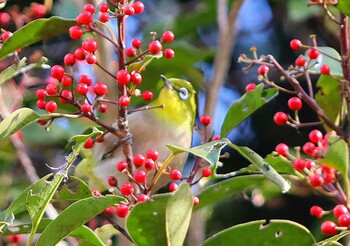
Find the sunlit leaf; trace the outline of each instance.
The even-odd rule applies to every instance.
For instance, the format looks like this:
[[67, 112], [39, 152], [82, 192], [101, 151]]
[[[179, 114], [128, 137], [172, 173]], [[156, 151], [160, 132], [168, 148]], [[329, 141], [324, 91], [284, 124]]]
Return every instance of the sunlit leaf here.
[[229, 241], [229, 245], [272, 245], [295, 246], [296, 244], [299, 246], [310, 246], [315, 244], [316, 242], [310, 231], [302, 225], [288, 220], [270, 220], [272, 221], [259, 220], [237, 225], [222, 231], [212, 236], [201, 244], [203, 246], [226, 246]]
[[324, 158], [321, 159], [320, 162], [330, 167], [333, 167], [343, 175], [343, 177], [346, 177], [348, 172], [349, 156], [349, 151], [346, 142], [342, 139], [336, 136], [329, 136], [328, 141], [329, 147]]
[[264, 85], [259, 83], [254, 90], [246, 92], [242, 97], [234, 101], [230, 106], [226, 115], [222, 126], [220, 136], [226, 136], [238, 125], [247, 118], [254, 112], [267, 103], [276, 96], [278, 95], [278, 90], [274, 88], [263, 90]]
[[77, 200], [93, 196], [93, 195], [90, 188], [85, 182], [78, 178], [77, 177], [71, 176], [57, 191], [57, 193], [54, 199], [59, 200]]

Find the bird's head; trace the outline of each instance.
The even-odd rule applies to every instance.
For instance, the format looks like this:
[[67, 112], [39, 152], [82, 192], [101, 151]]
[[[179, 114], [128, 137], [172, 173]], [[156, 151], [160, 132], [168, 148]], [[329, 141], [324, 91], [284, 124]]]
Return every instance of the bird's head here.
[[196, 110], [195, 95], [195, 91], [191, 83], [185, 80], [181, 79], [173, 78], [167, 79], [165, 76], [161, 75], [164, 85], [160, 92], [159, 96], [151, 104], [156, 105], [164, 104], [164, 110], [157, 110], [157, 115], [168, 123], [180, 126], [184, 124], [190, 124], [192, 128], [194, 124]]

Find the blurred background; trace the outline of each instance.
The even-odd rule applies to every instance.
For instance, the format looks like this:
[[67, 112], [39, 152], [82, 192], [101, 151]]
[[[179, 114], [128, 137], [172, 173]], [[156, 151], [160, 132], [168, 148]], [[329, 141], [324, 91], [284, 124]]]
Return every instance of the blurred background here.
[[[146, 43], [151, 39], [150, 32], [155, 31], [160, 34], [169, 29], [177, 36], [171, 47], [175, 52], [175, 57], [170, 60], [155, 60], [143, 75], [142, 89], [148, 89], [157, 94], [160, 84], [160, 74], [164, 74], [168, 77], [179, 77], [187, 79], [195, 85], [198, 93], [198, 115], [203, 114], [207, 99], [206, 95], [211, 89], [214, 76], [219, 70], [214, 64], [227, 65], [215, 106], [211, 112], [214, 134], [218, 135], [226, 112], [230, 104], [242, 95], [247, 84], [253, 82], [258, 83], [256, 68], [251, 69], [249, 73], [243, 73], [241, 64], [237, 62], [239, 55], [243, 53], [250, 55], [250, 47], [255, 46], [259, 55], [272, 54], [286, 69], [301, 52], [292, 51], [289, 47], [290, 39], [297, 38], [307, 44], [311, 44], [309, 34], [316, 34], [319, 45], [338, 48], [338, 37], [336, 25], [329, 20], [320, 6], [308, 7], [308, 0], [247, 0], [243, 1], [199, 0], [145, 0], [145, 11], [141, 15], [127, 19], [127, 46], [131, 46], [131, 39], [135, 37], [142, 39]], [[312, 231], [317, 239], [323, 238], [319, 231], [319, 221], [313, 220], [309, 215], [309, 208], [315, 204], [331, 209], [332, 202], [324, 199], [303, 188], [295, 189], [291, 193], [282, 195], [275, 187], [268, 185], [246, 193], [236, 194], [213, 207], [206, 209], [205, 216], [207, 237], [221, 230], [240, 223], [261, 219], [289, 219], [304, 225]], [[303, 145], [307, 140], [307, 135], [311, 129], [302, 129], [298, 131], [292, 128], [275, 126], [272, 116], [278, 111], [288, 111], [287, 102], [289, 96], [281, 93], [277, 98], [259, 110], [230, 133], [229, 139], [236, 144], [248, 146], [263, 156], [272, 152], [277, 144], [283, 142], [291, 146]], [[55, 120], [48, 132], [42, 126], [34, 124], [17, 133], [32, 164], [39, 178], [52, 171], [46, 165], [54, 167], [63, 164], [62, 150], [71, 136], [82, 133], [90, 124], [87, 120]], [[23, 191], [31, 181], [12, 138], [0, 143], [0, 210], [5, 209], [11, 201]], [[2, 103], [6, 106], [10, 106], [14, 96], [12, 88], [26, 80], [32, 81], [22, 91], [23, 97], [17, 107], [25, 106], [35, 109], [35, 90], [45, 84], [50, 70], [37, 69], [16, 78], [3, 86]], [[49, 65], [62, 64], [64, 55], [77, 47], [79, 43], [71, 40], [68, 35], [44, 41], [23, 49], [19, 56], [33, 57], [33, 53], [39, 52], [49, 59]], [[82, 9], [84, 4], [92, 1], [70, 0], [52, 1], [52, 8], [46, 17], [56, 15], [66, 18], [75, 18]], [[219, 24], [218, 5], [224, 6], [224, 13], [228, 14], [232, 8], [237, 11], [234, 28], [230, 29], [229, 36], [233, 39], [228, 48], [220, 40], [222, 28]], [[230, 158], [224, 161], [224, 166], [218, 170], [224, 173], [237, 170], [248, 165], [247, 161], [234, 152], [230, 152]], [[2, 11], [8, 11], [22, 16], [33, 1], [22, 1], [10, 0]], [[97, 80], [104, 81], [113, 87], [114, 83], [89, 66], [81, 64], [75, 70], [82, 73], [89, 73]], [[105, 43], [99, 54], [106, 66], [113, 66], [113, 60], [117, 58], [111, 55], [109, 46]], [[317, 121], [316, 115], [305, 106], [300, 112], [302, 122]], [[0, 28], [14, 32], [17, 27], [24, 24], [12, 20]], [[228, 51], [228, 59], [222, 56], [222, 62], [214, 63], [221, 59], [220, 52], [223, 48]], [[279, 82], [279, 75], [271, 71], [271, 80]], [[200, 143], [199, 135], [195, 134], [194, 144]], [[0, 62], [2, 70], [9, 61], [5, 60]], [[112, 121], [114, 117], [112, 112], [105, 120]], [[142, 102], [134, 100], [134, 107]], [[109, 93], [112, 98], [115, 94]]]

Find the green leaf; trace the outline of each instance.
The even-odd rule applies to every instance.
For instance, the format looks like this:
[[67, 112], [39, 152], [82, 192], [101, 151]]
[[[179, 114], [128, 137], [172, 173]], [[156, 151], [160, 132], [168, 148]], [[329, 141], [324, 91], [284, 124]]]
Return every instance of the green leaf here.
[[39, 119], [40, 119], [40, 115], [39, 115], [34, 111], [32, 109], [26, 108], [22, 108], [17, 110], [12, 113], [2, 121], [0, 123], [0, 141], [4, 140], [6, 138], [22, 128], [33, 122], [34, 122]]
[[52, 198], [63, 178], [63, 176], [59, 174], [55, 174], [52, 180], [47, 182], [46, 185], [37, 193], [32, 192], [34, 191], [30, 191], [27, 195], [26, 202], [26, 206], [32, 221], [32, 229], [30, 235], [29, 242], [32, 242], [33, 239], [39, 224], [41, 220], [47, 206], [50, 202]]
[[[323, 64], [327, 64], [330, 68], [330, 72], [331, 74], [336, 76], [336, 75], [340, 76], [344, 74], [343, 73], [340, 62], [341, 58], [338, 52], [333, 48], [325, 46], [318, 46], [317, 48], [325, 53], [330, 56], [323, 55], [321, 52], [317, 60], [311, 60], [309, 65], [310, 67], [309, 72], [318, 74], [320, 73], [320, 69]], [[307, 55], [307, 50], [305, 53], [305, 57], [309, 57]], [[340, 61], [338, 61], [334, 59], [338, 59]], [[331, 56], [332, 58], [328, 57]]]
[[56, 196], [53, 198], [56, 200], [78, 200], [89, 197], [92, 197], [93, 195], [90, 188], [85, 182], [78, 178], [73, 176], [71, 176], [63, 185], [63, 186], [58, 189], [57, 192]]
[[347, 0], [338, 0], [338, 4], [336, 5], [335, 5], [341, 12], [349, 17], [350, 17], [350, 2]]
[[182, 245], [188, 228], [193, 204], [192, 193], [188, 185], [184, 183], [179, 186], [178, 190], [170, 194], [154, 195], [152, 201], [137, 204], [131, 211], [126, 221], [126, 225], [129, 233], [136, 245], [140, 246], [169, 245]]
[[128, 69], [131, 73], [131, 71], [135, 71], [140, 73], [154, 58], [159, 59], [163, 56], [162, 53], [163, 52], [160, 52], [154, 55], [146, 55], [141, 61], [133, 63], [129, 65]]
[[237, 225], [222, 231], [214, 235], [202, 243], [202, 246], [225, 246], [229, 244], [238, 246], [242, 245], [272, 245], [295, 246], [295, 245], [302, 246], [311, 246], [316, 244], [314, 237], [307, 228], [297, 223], [286, 220], [270, 220], [272, 221], [259, 220]]
[[283, 193], [288, 192], [291, 187], [288, 181], [285, 180], [276, 170], [259, 155], [249, 148], [247, 147], [242, 146], [238, 146], [232, 143], [228, 145], [237, 151], [244, 157], [252, 163], [256, 165], [261, 172], [273, 182], [277, 185], [279, 186]]
[[332, 243], [339, 240], [344, 237], [350, 234], [350, 231], [348, 230], [344, 231], [343, 231], [340, 233], [331, 237], [319, 242], [318, 244], [323, 245], [331, 245], [333, 244], [328, 244], [326, 243], [332, 242]]
[[295, 171], [292, 166], [290, 162], [284, 157], [280, 155], [272, 154], [270, 154], [266, 156], [264, 160], [272, 166], [278, 173], [283, 174], [295, 174]]
[[121, 233], [111, 224], [106, 224], [101, 227], [97, 228], [95, 231], [95, 233], [104, 243], [109, 245], [108, 242], [113, 235], [117, 235]]
[[272, 99], [278, 95], [278, 89], [272, 88], [265, 90], [263, 89], [264, 85], [259, 83], [254, 90], [247, 92], [240, 98], [233, 102], [230, 106], [226, 115], [222, 126], [220, 136], [226, 136], [238, 125], [247, 118], [254, 112], [261, 107], [267, 103]]
[[336, 136], [329, 136], [328, 141], [329, 147], [325, 155], [325, 157], [320, 160], [321, 163], [334, 168], [338, 171], [344, 176], [342, 177], [347, 177], [349, 161], [349, 153], [347, 145], [345, 141]]
[[88, 198], [82, 199], [74, 203], [65, 209], [56, 219], [51, 222], [43, 232], [36, 243], [37, 246], [55, 245], [56, 244], [70, 234], [70, 233], [84, 224], [102, 212], [108, 207], [125, 200], [124, 198], [117, 196], [111, 195], [109, 196], [90, 197]]
[[328, 75], [321, 75], [318, 80], [316, 85], [318, 88], [318, 90], [315, 96], [315, 99], [317, 103], [324, 111], [329, 118], [334, 122], [336, 122], [337, 118], [339, 117], [339, 113], [341, 109], [341, 102], [340, 89], [341, 85], [339, 81]]
[[218, 140], [207, 143], [191, 148], [185, 148], [173, 145], [167, 145], [167, 146], [173, 153], [174, 154], [178, 154], [184, 152], [192, 153], [193, 155], [198, 156], [204, 159], [210, 163], [210, 165], [215, 166], [217, 163], [219, 159], [221, 150], [228, 144], [231, 142], [228, 139], [224, 138], [219, 140]]
[[12, 212], [9, 216], [5, 217], [6, 215], [6, 211], [3, 211], [0, 215], [0, 233], [1, 235], [3, 233], [3, 229], [11, 225], [13, 225], [13, 224], [15, 217], [13, 213]]
[[47, 19], [45, 18], [35, 20], [31, 22], [14, 32], [12, 37], [8, 38], [4, 43], [0, 50], [0, 60], [9, 54], [14, 52], [19, 49], [43, 40], [51, 38], [67, 33], [70, 27], [77, 24], [75, 20], [70, 20], [58, 17], [52, 17]]
[[238, 192], [240, 192], [245, 189], [250, 187], [262, 185], [261, 184], [266, 181], [266, 177], [262, 175], [247, 175], [245, 176], [240, 176], [228, 179], [224, 181], [219, 182], [204, 189], [198, 196], [200, 203], [192, 209], [197, 210], [203, 207], [216, 204], [220, 201], [228, 198]]

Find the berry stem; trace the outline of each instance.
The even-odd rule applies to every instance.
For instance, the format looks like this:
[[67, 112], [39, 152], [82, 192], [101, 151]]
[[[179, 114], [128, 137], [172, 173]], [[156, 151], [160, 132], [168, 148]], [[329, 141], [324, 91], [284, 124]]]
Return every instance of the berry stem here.
[[158, 180], [163, 173], [164, 169], [165, 171], [167, 167], [172, 159], [173, 159], [175, 155], [173, 152], [172, 154], [168, 156], [168, 157], [162, 164], [162, 165], [156, 173], [152, 180], [152, 181], [147, 190], [145, 194], [149, 192], [147, 191], [151, 191], [154, 185]]
[[122, 227], [113, 221], [112, 218], [110, 218], [106, 215], [103, 213], [102, 212], [102, 216], [116, 229], [122, 234], [132, 243], [133, 243], [133, 241], [131, 237], [127, 231]]

